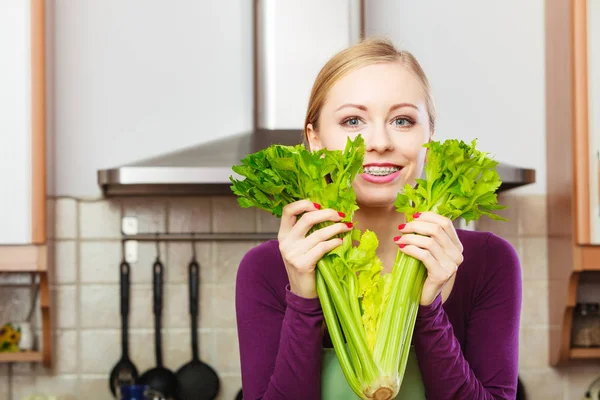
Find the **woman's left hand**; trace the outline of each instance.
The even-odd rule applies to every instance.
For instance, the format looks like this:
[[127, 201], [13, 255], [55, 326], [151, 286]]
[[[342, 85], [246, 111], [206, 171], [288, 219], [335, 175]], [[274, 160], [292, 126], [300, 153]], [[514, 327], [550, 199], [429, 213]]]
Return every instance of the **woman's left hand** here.
[[454, 276], [459, 266], [463, 261], [463, 247], [451, 220], [433, 212], [415, 213], [415, 219], [407, 224], [403, 224], [398, 227], [403, 236], [394, 238], [401, 251], [423, 262], [427, 270], [427, 277], [424, 283], [420, 304], [425, 306], [430, 305], [441, 292], [446, 283]]

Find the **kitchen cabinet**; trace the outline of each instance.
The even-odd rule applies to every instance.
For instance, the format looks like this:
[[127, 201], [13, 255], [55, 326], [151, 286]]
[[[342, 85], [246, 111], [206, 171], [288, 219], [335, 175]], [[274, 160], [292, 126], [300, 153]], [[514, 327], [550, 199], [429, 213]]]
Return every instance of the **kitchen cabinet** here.
[[[571, 0], [567, 2], [555, 1], [546, 1], [546, 112], [547, 146], [548, 256], [550, 295], [549, 300], [551, 333], [549, 342], [550, 364], [555, 365], [566, 363], [574, 359], [600, 359], [600, 348], [575, 348], [571, 346], [574, 312], [582, 286], [596, 281], [600, 271], [600, 207], [599, 189], [600, 115], [599, 111], [600, 98], [600, 2], [593, 0]], [[600, 293], [600, 286], [594, 293]]]
[[44, 244], [46, 238], [45, 205], [45, 137], [44, 40], [43, 23], [39, 26], [33, 26], [32, 21], [35, 1], [9, 0], [0, 4], [0, 88], [0, 179], [1, 184], [0, 207], [0, 245]]
[[42, 352], [0, 353], [0, 362], [39, 361], [49, 367], [51, 358], [50, 323], [50, 302], [48, 286], [46, 240], [46, 184], [45, 51], [45, 0], [9, 0], [0, 2], [0, 191], [0, 273], [26, 273], [39, 277], [42, 324]]

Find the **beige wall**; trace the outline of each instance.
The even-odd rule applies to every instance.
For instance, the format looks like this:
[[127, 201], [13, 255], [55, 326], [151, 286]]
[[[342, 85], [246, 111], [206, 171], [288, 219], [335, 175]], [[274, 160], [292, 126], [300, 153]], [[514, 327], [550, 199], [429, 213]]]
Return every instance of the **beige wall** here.
[[[0, 399], [9, 399], [9, 389], [16, 400], [37, 392], [62, 395], [64, 399], [109, 399], [107, 375], [120, 356], [120, 338], [118, 266], [121, 259], [120, 236], [120, 219], [122, 215], [138, 216], [141, 231], [195, 231], [199, 232], [272, 231], [277, 229], [277, 221], [261, 212], [240, 209], [232, 196], [194, 199], [135, 199], [112, 201], [91, 201], [60, 198], [50, 202], [51, 226], [55, 227], [52, 237], [56, 247], [52, 258], [55, 270], [52, 279], [55, 360], [54, 370], [48, 372], [37, 365], [17, 364], [9, 371], [6, 365], [0, 367]], [[552, 284], [547, 278], [545, 196], [502, 196], [500, 201], [511, 206], [505, 213], [511, 223], [480, 223], [478, 229], [491, 230], [508, 239], [516, 248], [522, 261], [524, 285], [520, 356], [520, 372], [531, 399], [580, 399], [589, 383], [600, 374], [597, 362], [557, 369], [548, 367], [548, 335], [550, 331], [548, 301]], [[201, 357], [219, 372], [224, 386], [222, 399], [232, 400], [240, 385], [239, 368], [233, 299], [236, 269], [240, 258], [255, 242], [204, 242], [197, 245], [202, 270], [200, 335]], [[189, 322], [187, 300], [187, 265], [192, 250], [188, 242], [166, 244], [160, 248], [165, 266], [164, 335], [164, 359], [169, 368], [175, 369], [190, 359]], [[132, 265], [130, 333], [131, 356], [141, 372], [154, 364], [151, 286], [151, 266], [155, 256], [154, 243], [141, 243], [140, 261]], [[0, 300], [20, 299], [19, 311], [28, 309], [27, 290], [11, 288], [6, 284], [17, 282], [13, 279], [0, 288]]]

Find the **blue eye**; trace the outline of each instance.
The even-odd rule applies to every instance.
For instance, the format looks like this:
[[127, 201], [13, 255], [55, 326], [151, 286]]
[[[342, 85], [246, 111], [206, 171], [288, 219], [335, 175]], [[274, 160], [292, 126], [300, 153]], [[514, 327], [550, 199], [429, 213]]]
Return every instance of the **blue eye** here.
[[402, 117], [394, 119], [393, 121], [394, 125], [400, 127], [407, 127], [412, 125], [413, 123], [412, 121], [407, 118], [403, 117]]
[[341, 123], [341, 125], [346, 127], [355, 128], [359, 127], [362, 122], [360, 118], [356, 117], [350, 117], [346, 119], [344, 119]]

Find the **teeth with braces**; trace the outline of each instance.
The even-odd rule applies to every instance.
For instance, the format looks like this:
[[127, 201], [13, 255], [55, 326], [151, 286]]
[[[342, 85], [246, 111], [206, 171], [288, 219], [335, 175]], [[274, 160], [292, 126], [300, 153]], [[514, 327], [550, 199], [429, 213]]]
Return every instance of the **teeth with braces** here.
[[370, 175], [381, 176], [383, 176], [388, 175], [397, 171], [400, 170], [400, 167], [364, 167], [364, 172]]

